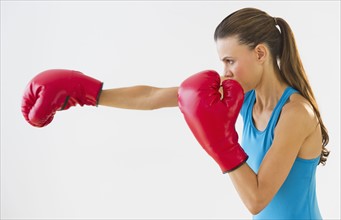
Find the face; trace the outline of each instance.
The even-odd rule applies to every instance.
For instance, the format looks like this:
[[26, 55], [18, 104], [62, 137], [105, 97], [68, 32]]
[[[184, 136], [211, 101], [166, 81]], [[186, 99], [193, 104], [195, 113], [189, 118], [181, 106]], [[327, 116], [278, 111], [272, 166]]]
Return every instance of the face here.
[[224, 70], [223, 77], [229, 79], [233, 79], [239, 82], [242, 86], [245, 92], [255, 88], [261, 78], [262, 72], [262, 66], [259, 61], [257, 53], [246, 45], [239, 44], [237, 37], [229, 37], [225, 38], [219, 39], [216, 42], [217, 47], [218, 55], [224, 66]]

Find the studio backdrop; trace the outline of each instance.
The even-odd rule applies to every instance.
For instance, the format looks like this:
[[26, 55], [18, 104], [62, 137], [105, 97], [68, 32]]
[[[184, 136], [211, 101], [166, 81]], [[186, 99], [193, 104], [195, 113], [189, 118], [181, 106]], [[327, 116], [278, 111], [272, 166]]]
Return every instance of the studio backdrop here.
[[[256, 7], [274, 16], [283, 18], [292, 26], [303, 63], [316, 96], [324, 120], [330, 134], [330, 156], [326, 166], [319, 166], [317, 170], [317, 192], [319, 204], [323, 217], [327, 219], [340, 219], [340, 35], [340, 1], [332, 1], [187, 1], [1, 1], [1, 219], [113, 219], [117, 218], [200, 219], [246, 219], [251, 217], [241, 201], [228, 175], [223, 175], [215, 162], [206, 153], [196, 141], [185, 122], [179, 108], [167, 108], [150, 111], [140, 111], [103, 107], [74, 107], [66, 111], [58, 112], [51, 124], [43, 128], [35, 128], [28, 124], [22, 116], [20, 108], [22, 95], [29, 80], [43, 70], [57, 68], [78, 70], [104, 82], [104, 89], [140, 85], [163, 87], [177, 86], [190, 75], [203, 70], [212, 69], [222, 73], [223, 66], [218, 57], [213, 36], [214, 30], [221, 20], [234, 11], [246, 7]], [[237, 124], [238, 132], [242, 129], [240, 118]]]

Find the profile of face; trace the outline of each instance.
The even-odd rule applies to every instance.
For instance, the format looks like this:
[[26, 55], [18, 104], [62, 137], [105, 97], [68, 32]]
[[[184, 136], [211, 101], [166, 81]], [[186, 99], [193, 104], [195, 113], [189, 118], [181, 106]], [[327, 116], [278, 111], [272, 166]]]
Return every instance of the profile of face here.
[[240, 44], [238, 38], [234, 36], [230, 37], [222, 38], [217, 39], [216, 43], [218, 55], [220, 59], [223, 63], [224, 68], [223, 75], [223, 79], [231, 79], [235, 80], [239, 82], [243, 88], [245, 93], [253, 89], [257, 86], [260, 81], [262, 74], [263, 70], [263, 66], [260, 58], [259, 49], [257, 52], [257, 47], [254, 49], [250, 49], [249, 45]]

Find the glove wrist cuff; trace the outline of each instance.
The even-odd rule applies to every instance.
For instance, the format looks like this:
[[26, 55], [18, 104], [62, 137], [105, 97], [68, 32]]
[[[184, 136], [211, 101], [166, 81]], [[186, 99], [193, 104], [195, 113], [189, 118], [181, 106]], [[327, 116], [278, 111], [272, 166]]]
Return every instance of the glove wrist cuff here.
[[229, 151], [222, 154], [215, 158], [216, 161], [219, 165], [223, 173], [227, 173], [232, 171], [238, 168], [246, 162], [248, 158], [248, 156], [240, 145], [237, 143], [236, 145], [230, 148], [229, 147]]

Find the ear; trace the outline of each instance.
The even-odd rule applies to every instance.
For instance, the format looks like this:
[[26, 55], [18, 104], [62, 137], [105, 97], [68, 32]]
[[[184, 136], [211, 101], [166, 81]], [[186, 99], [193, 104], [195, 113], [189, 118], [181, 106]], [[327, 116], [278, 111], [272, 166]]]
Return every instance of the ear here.
[[263, 44], [258, 44], [255, 48], [254, 50], [256, 54], [257, 60], [262, 63], [268, 58], [268, 53], [269, 55], [268, 48]]

